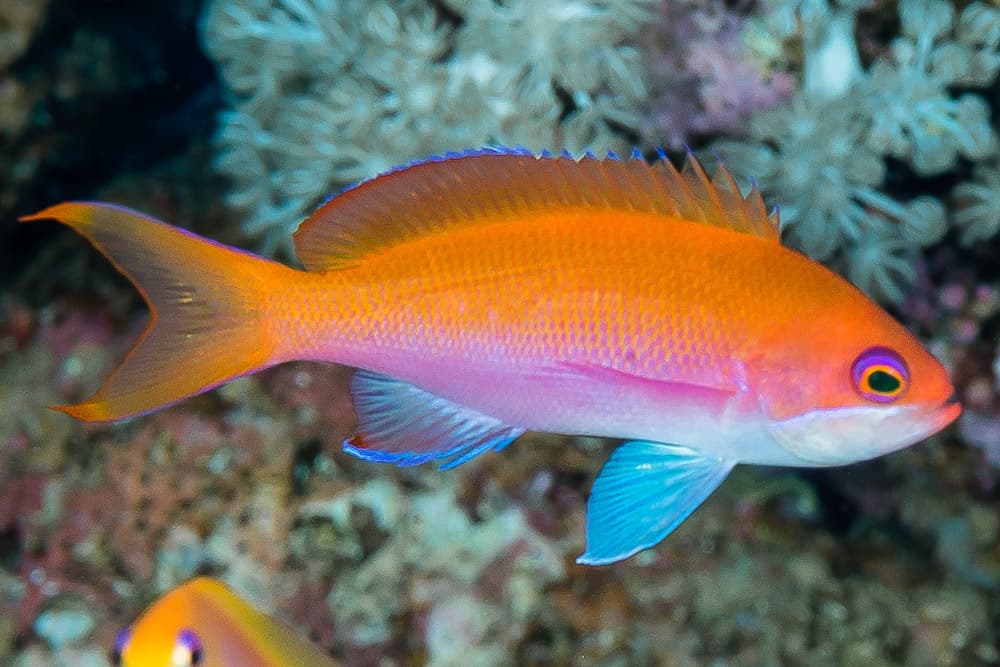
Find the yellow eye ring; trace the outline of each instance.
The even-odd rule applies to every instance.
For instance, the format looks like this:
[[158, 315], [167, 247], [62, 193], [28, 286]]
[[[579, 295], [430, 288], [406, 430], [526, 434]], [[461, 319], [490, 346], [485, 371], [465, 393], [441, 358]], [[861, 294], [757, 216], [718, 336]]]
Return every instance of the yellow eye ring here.
[[904, 394], [909, 384], [909, 372], [903, 360], [894, 352], [886, 348], [876, 347], [865, 351], [857, 358], [852, 366], [852, 378], [855, 389], [864, 397], [875, 402], [884, 403], [892, 402]]
[[904, 389], [905, 381], [901, 374], [893, 367], [880, 365], [866, 368], [861, 377], [861, 386], [864, 391], [890, 397], [899, 395]]

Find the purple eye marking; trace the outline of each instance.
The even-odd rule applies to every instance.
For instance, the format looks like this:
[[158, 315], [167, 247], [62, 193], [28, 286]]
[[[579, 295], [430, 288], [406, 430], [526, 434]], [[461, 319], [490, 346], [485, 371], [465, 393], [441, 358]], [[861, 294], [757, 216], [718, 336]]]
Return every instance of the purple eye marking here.
[[891, 349], [883, 347], [873, 347], [863, 351], [854, 362], [851, 369], [851, 374], [853, 385], [865, 398], [882, 403], [892, 402], [899, 398], [901, 391], [889, 393], [880, 393], [869, 388], [872, 381], [872, 375], [879, 373], [887, 374], [896, 377], [904, 390], [909, 381], [909, 371], [903, 359]]
[[112, 651], [112, 665], [121, 665], [122, 655], [127, 647], [131, 637], [131, 628], [124, 628], [119, 630], [115, 638], [114, 645]]
[[176, 640], [176, 649], [180, 649], [186, 652], [190, 657], [188, 664], [193, 666], [201, 664], [203, 656], [203, 647], [201, 641], [196, 633], [190, 629], [184, 628], [179, 631]]

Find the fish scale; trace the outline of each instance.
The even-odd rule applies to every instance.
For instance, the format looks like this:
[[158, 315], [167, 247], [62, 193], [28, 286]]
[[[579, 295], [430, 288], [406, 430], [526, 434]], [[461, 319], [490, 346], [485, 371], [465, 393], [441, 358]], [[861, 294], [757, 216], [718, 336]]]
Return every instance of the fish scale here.
[[[693, 372], [681, 367], [663, 368], [671, 352], [700, 352], [709, 368], [716, 357], [728, 354], [724, 330], [713, 326], [710, 303], [723, 304], [731, 298], [722, 284], [713, 294], [708, 285], [691, 284], [690, 294], [671, 288], [680, 276], [699, 268], [667, 238], [664, 220], [649, 217], [634, 224], [637, 241], [621, 249], [610, 242], [628, 225], [621, 219], [604, 239], [599, 231], [589, 230], [585, 243], [580, 242], [577, 223], [548, 222], [542, 217], [523, 219], [505, 229], [494, 227], [464, 235], [463, 243], [451, 242], [446, 250], [418, 242], [372, 257], [329, 278], [351, 283], [354, 290], [370, 295], [354, 302], [366, 307], [341, 311], [334, 298], [314, 316], [322, 320], [337, 320], [344, 339], [353, 341], [376, 324], [385, 335], [392, 335], [402, 348], [415, 322], [434, 323], [417, 343], [424, 353], [446, 346], [468, 356], [463, 362], [474, 361], [490, 346], [503, 345], [507, 361], [568, 357], [581, 362], [565, 346], [579, 340], [577, 355], [595, 355], [618, 360], [620, 343], [630, 341], [639, 362], [662, 374]], [[297, 353], [314, 354], [318, 344], [312, 323], [305, 319], [302, 330], [289, 333], [289, 340], [301, 341]], [[531, 229], [538, 242], [520, 238], [520, 256], [532, 260], [515, 266], [507, 253], [493, 251], [521, 235], [521, 228]], [[597, 336], [582, 337], [587, 332], [607, 331], [612, 337], [603, 344]], [[547, 225], [553, 228], [549, 233], [538, 232]], [[662, 269], [648, 260], [654, 256]], [[304, 310], [292, 304], [290, 312]], [[343, 353], [334, 349], [331, 358]]]

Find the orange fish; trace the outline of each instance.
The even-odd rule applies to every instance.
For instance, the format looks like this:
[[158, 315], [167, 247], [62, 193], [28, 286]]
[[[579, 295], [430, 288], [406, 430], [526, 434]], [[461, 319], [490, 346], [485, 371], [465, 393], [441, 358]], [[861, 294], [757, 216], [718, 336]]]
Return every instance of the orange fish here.
[[679, 173], [665, 159], [651, 166], [635, 154], [629, 160], [535, 156], [522, 151], [477, 151], [413, 164], [360, 184], [321, 206], [294, 234], [304, 272], [207, 240], [125, 208], [99, 203], [63, 203], [24, 219], [57, 218], [91, 240], [138, 288], [151, 308], [151, 324], [127, 357], [92, 399], [59, 409], [86, 421], [114, 420], [145, 413], [286, 360], [319, 360], [359, 367], [352, 386], [359, 426], [345, 450], [364, 459], [410, 465], [438, 459], [448, 467], [503, 447], [526, 430], [625, 438], [597, 478], [588, 505], [586, 550], [578, 562], [601, 565], [624, 558], [661, 541], [723, 481], [736, 463], [826, 467], [871, 458], [917, 442], [951, 423], [960, 414], [947, 373], [916, 339], [866, 296], [832, 271], [781, 245], [777, 214], [768, 215], [757, 190], [743, 197], [724, 167], [710, 180], [693, 157]]
[[296, 635], [293, 631], [250, 606], [220, 582], [201, 576], [172, 590], [151, 605], [131, 627], [120, 632], [112, 652], [112, 664], [122, 667], [335, 667], [337, 663], [318, 648]]

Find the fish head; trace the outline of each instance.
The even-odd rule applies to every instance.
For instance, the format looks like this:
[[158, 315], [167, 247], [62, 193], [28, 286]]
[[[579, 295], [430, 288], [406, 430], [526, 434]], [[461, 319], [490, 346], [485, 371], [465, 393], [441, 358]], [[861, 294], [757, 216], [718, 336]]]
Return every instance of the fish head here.
[[149, 606], [130, 627], [119, 633], [112, 654], [113, 664], [117, 667], [214, 667], [262, 665], [309, 665], [315, 667], [334, 666], [338, 664], [322, 651], [258, 610], [238, 596], [221, 582], [207, 577], [197, 577], [169, 591]]
[[112, 665], [124, 667], [220, 667], [227, 664], [255, 664], [240, 652], [239, 633], [233, 629], [233, 614], [241, 614], [240, 606], [245, 604], [219, 582], [205, 577], [198, 577], [169, 591], [150, 605], [133, 624], [118, 633], [112, 652]]
[[205, 652], [200, 635], [172, 614], [161, 609], [132, 626], [123, 629], [118, 633], [112, 652], [112, 664], [124, 667], [135, 666], [158, 667], [203, 667], [207, 665]]
[[953, 422], [962, 410], [953, 397], [954, 390], [945, 367], [913, 336], [873, 302], [869, 306], [858, 308], [853, 318], [842, 313], [814, 313], [772, 333], [756, 353], [757, 362], [747, 372], [749, 389], [756, 393], [770, 434], [798, 465], [822, 466], [839, 465], [881, 456], [923, 440]]
[[112, 653], [113, 664], [125, 667], [132, 665], [154, 667], [201, 667], [205, 665], [204, 650], [199, 636], [193, 629], [167, 624], [157, 626], [147, 622], [135, 627], [128, 627], [118, 633]]

